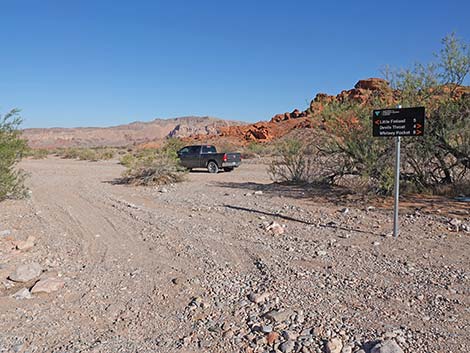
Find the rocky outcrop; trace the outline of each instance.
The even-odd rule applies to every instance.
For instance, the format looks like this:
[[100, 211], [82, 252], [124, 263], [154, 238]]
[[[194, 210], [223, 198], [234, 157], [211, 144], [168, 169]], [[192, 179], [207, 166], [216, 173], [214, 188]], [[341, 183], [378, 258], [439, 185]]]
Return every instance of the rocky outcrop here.
[[278, 114], [274, 116], [271, 120], [271, 122], [278, 122], [293, 119], [297, 119], [303, 117], [307, 117], [308, 115], [309, 114], [305, 111], [302, 112], [297, 109], [296, 109], [290, 113], [287, 112], [283, 114]]
[[318, 93], [310, 103], [309, 107], [303, 111], [296, 109], [291, 112], [277, 114], [268, 122], [261, 122], [249, 125], [220, 128], [219, 136], [225, 137], [244, 142], [252, 142], [250, 141], [265, 142], [270, 141], [282, 137], [294, 129], [305, 128], [312, 128], [319, 125], [317, 117], [321, 114], [326, 105], [336, 102], [343, 103], [350, 101], [356, 102], [360, 104], [365, 104], [374, 98], [379, 97], [388, 101], [392, 104], [396, 99], [397, 93], [392, 89], [387, 81], [379, 78], [369, 78], [357, 82], [353, 89], [343, 91], [335, 96], [322, 93]]

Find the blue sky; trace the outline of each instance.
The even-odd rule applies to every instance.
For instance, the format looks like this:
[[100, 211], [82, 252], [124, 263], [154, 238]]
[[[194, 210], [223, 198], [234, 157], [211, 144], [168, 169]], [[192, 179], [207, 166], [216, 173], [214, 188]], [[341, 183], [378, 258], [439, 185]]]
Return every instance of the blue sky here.
[[318, 91], [333, 94], [352, 87], [358, 79], [379, 76], [382, 66], [407, 67], [416, 62], [429, 62], [440, 47], [440, 41], [446, 34], [454, 32], [468, 43], [470, 38], [470, 1], [338, 1], [334, 2], [257, 0], [217, 1], [159, 1], [51, 0], [23, 1], [0, 0], [0, 113], [14, 107], [21, 108], [25, 127], [78, 126], [108, 126], [143, 120], [190, 115], [209, 115], [223, 118], [249, 121], [268, 120], [275, 114], [299, 108], [303, 110]]

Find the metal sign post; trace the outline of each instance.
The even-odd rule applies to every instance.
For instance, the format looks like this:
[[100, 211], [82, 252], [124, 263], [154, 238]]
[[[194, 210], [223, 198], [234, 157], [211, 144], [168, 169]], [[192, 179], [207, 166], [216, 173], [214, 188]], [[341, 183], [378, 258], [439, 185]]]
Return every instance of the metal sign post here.
[[[397, 239], [399, 232], [399, 191], [400, 169], [401, 145], [401, 137], [396, 135], [395, 140], [395, 170], [394, 193], [394, 213], [393, 236]], [[401, 110], [401, 105], [398, 105], [397, 108]]]
[[401, 104], [394, 109], [388, 109], [374, 110], [372, 116], [373, 137], [395, 137], [395, 169], [394, 192], [394, 208], [393, 235], [397, 239], [399, 232], [399, 190], [400, 172], [401, 136], [422, 136], [424, 131], [425, 111], [423, 107], [407, 108], [401, 108]]

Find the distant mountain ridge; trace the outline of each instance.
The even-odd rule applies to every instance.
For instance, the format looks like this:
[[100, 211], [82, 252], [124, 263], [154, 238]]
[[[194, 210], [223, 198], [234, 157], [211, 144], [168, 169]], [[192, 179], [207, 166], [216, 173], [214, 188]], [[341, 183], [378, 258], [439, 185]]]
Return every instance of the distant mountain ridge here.
[[246, 122], [227, 120], [206, 116], [188, 116], [166, 119], [157, 119], [147, 122], [138, 121], [122, 125], [107, 127], [87, 127], [65, 128], [31, 128], [23, 130], [23, 137], [27, 139], [29, 146], [33, 148], [83, 147], [95, 147], [106, 146], [119, 147], [145, 143], [169, 137], [190, 137], [194, 135], [199, 135], [201, 136], [220, 133], [220, 128], [247, 124]]

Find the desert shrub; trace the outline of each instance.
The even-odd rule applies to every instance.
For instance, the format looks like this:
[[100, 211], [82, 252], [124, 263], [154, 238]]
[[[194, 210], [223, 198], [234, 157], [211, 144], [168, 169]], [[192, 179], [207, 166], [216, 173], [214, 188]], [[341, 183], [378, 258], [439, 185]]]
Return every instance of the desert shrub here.
[[167, 138], [162, 148], [161, 149], [162, 152], [168, 155], [173, 158], [177, 158], [177, 152], [185, 146], [185, 143], [181, 140], [177, 138]]
[[77, 159], [78, 157], [79, 152], [77, 148], [62, 148], [57, 150], [57, 156], [58, 156], [65, 159]]
[[128, 168], [131, 167], [134, 162], [136, 157], [131, 153], [130, 152], [125, 154], [120, 157], [119, 162], [120, 164]]
[[55, 155], [60, 157], [64, 159], [76, 159], [84, 161], [89, 161], [108, 160], [114, 158], [117, 149], [104, 147], [90, 148], [69, 147], [67, 148], [60, 148], [55, 151]]
[[272, 180], [278, 182], [285, 182], [298, 184], [309, 183], [314, 183], [321, 184], [330, 182], [332, 175], [331, 158], [321, 150], [311, 141], [290, 138], [280, 141], [274, 145], [274, 155], [272, 160], [268, 167], [268, 172]]
[[273, 144], [263, 143], [252, 141], [246, 146], [242, 149], [242, 157], [245, 159], [258, 158], [263, 157], [270, 156], [274, 154], [274, 150], [275, 148]]
[[394, 146], [389, 140], [373, 138], [371, 134], [371, 106], [361, 105], [353, 102], [343, 103], [336, 102], [327, 106], [323, 114], [325, 121], [323, 134], [324, 142], [320, 148], [325, 154], [330, 156], [335, 162], [331, 167], [329, 180], [333, 183], [340, 184], [345, 179], [357, 178], [356, 183], [362, 187], [369, 185], [371, 190], [377, 193], [390, 193], [393, 189], [393, 182], [394, 178], [393, 167]]
[[94, 150], [85, 148], [86, 149], [78, 149], [77, 157], [79, 160], [86, 161], [98, 161], [98, 157], [99, 157], [98, 153]]
[[444, 185], [451, 185], [455, 186], [464, 184], [469, 181], [470, 173], [470, 95], [466, 95], [458, 99], [449, 98], [439, 104], [437, 108], [429, 112], [426, 127], [426, 135], [419, 139], [411, 139], [405, 143], [403, 177], [405, 182], [413, 185], [419, 191], [424, 191], [430, 189], [437, 192]]
[[226, 140], [221, 140], [223, 141], [216, 142], [215, 145], [216, 148], [219, 153], [231, 152], [235, 152], [239, 150], [240, 148], [239, 146], [231, 142]]
[[161, 185], [179, 182], [183, 181], [186, 173], [186, 169], [179, 165], [178, 160], [171, 155], [171, 153], [161, 151], [152, 155], [146, 155], [139, 157], [134, 156], [131, 162], [129, 162], [127, 170], [124, 173], [121, 182], [126, 184], [150, 186], [151, 185]]
[[34, 159], [43, 159], [47, 158], [50, 153], [50, 151], [46, 149], [34, 149], [32, 148], [27, 151], [26, 156], [31, 158]]
[[15, 168], [16, 164], [20, 161], [27, 151], [27, 145], [25, 140], [21, 139], [19, 130], [18, 129], [22, 121], [18, 110], [14, 109], [2, 116], [0, 114], [0, 201], [8, 198], [12, 198], [24, 196], [26, 190], [23, 183], [25, 175], [22, 171]]
[[112, 148], [100, 148], [96, 150], [98, 160], [108, 160], [113, 159], [115, 155], [117, 152], [117, 150]]

